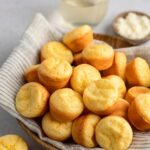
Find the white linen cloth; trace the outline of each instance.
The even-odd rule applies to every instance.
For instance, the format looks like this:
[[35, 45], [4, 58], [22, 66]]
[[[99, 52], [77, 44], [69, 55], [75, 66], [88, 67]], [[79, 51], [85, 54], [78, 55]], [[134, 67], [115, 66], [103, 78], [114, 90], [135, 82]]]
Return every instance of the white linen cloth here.
[[[41, 128], [34, 120], [25, 118], [18, 114], [18, 113], [15, 108], [15, 98], [16, 94], [21, 86], [22, 85], [24, 84], [24, 79], [23, 75], [26, 69], [27, 68], [32, 65], [38, 63], [38, 55], [40, 50], [43, 45], [49, 41], [57, 40], [61, 40], [63, 33], [71, 29], [73, 27], [69, 25], [67, 27], [64, 23], [60, 23], [58, 27], [55, 23], [49, 23], [41, 14], [37, 14], [34, 19], [32, 23], [26, 31], [19, 45], [14, 49], [12, 53], [0, 69], [0, 106], [14, 117], [19, 120], [23, 123], [32, 131], [38, 134], [39, 138], [44, 141], [49, 143], [60, 149], [65, 150], [82, 150], [87, 149], [82, 146], [76, 144], [59, 142], [50, 139], [44, 136], [42, 132]], [[134, 132], [134, 139], [131, 146], [130, 147], [131, 150], [136, 150], [140, 149], [145, 150], [150, 150], [150, 132]], [[125, 51], [128, 57], [128, 59], [130, 59], [136, 56], [141, 56], [145, 58], [149, 63], [150, 65], [150, 47], [135, 47], [131, 48], [126, 48], [121, 51]], [[102, 149], [100, 148], [92, 148], [95, 150]]]

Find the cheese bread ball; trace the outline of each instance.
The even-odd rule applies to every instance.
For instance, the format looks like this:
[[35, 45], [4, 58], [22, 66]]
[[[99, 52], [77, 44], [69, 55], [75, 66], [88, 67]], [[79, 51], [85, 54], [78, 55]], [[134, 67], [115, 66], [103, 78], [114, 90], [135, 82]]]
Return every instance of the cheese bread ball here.
[[118, 93], [119, 97], [118, 95], [119, 98], [124, 98], [126, 91], [126, 86], [123, 80], [121, 80], [123, 79], [118, 76], [114, 75], [110, 75], [103, 78], [110, 80], [114, 85], [115, 85], [118, 90]]
[[28, 150], [28, 147], [26, 143], [23, 138], [19, 136], [14, 134], [10, 134], [2, 136], [0, 138], [0, 150]]
[[70, 82], [71, 82], [71, 87], [76, 91], [82, 94], [84, 90], [87, 86], [87, 85], [93, 81], [95, 81], [101, 79], [101, 76], [98, 70], [92, 66], [87, 64], [83, 64], [76, 66], [73, 70], [73, 71]]
[[53, 57], [65, 60], [69, 62], [70, 63], [74, 62], [73, 61], [73, 57], [72, 53], [63, 43], [55, 41], [51, 41], [53, 42], [50, 42], [43, 46], [42, 50], [41, 51], [41, 61], [42, 61], [51, 57]]
[[50, 138], [54, 140], [61, 141], [63, 141], [69, 138], [71, 135], [72, 122], [59, 122], [52, 118], [50, 114], [48, 113], [46, 114], [45, 114], [42, 120], [42, 128], [45, 134]]
[[71, 49], [73, 53], [76, 53], [81, 51], [85, 48], [92, 43], [93, 39], [93, 31], [91, 27], [87, 25], [83, 25], [79, 27], [74, 29], [73, 30], [69, 32], [64, 35], [63, 40], [64, 44], [65, 44]]
[[38, 73], [38, 69], [40, 65], [39, 64], [37, 65], [33, 65], [26, 70], [25, 73], [25, 77], [27, 82], [39, 82]]
[[127, 150], [127, 149], [130, 145], [132, 141], [133, 136], [133, 132], [129, 124], [126, 120], [121, 117], [117, 116], [108, 116], [99, 121], [99, 123], [97, 124], [95, 132], [96, 138], [97, 143], [103, 148], [107, 150]]
[[51, 95], [50, 100], [50, 110], [51, 116], [57, 120], [62, 122], [67, 121], [71, 121], [78, 117], [83, 111], [84, 109], [84, 104], [83, 104], [81, 95], [78, 93], [69, 88], [65, 88], [57, 90]]
[[74, 62], [73, 60], [74, 65], [77, 65], [82, 64], [82, 53], [78, 53], [74, 55]]
[[24, 84], [19, 90], [16, 97], [16, 103], [15, 103], [17, 111], [23, 116], [29, 118], [39, 117], [40, 116], [44, 114], [47, 109], [47, 105], [49, 98], [49, 93], [46, 89], [45, 87], [40, 84], [36, 82], [31, 82]]
[[105, 76], [110, 75], [115, 75], [120, 76], [125, 82], [125, 71], [127, 63], [127, 59], [126, 55], [122, 52], [115, 52], [113, 63], [111, 67], [106, 70], [103, 71], [103, 75]]
[[95, 138], [95, 128], [100, 119], [100, 117], [94, 114], [85, 114], [87, 115], [83, 115], [74, 120], [72, 127], [72, 136], [74, 141], [78, 144], [82, 145], [86, 147], [93, 148], [91, 147], [96, 147], [97, 144]]
[[142, 58], [138, 57], [129, 62], [129, 64], [127, 64], [126, 71], [126, 77], [128, 82], [132, 85], [136, 85], [148, 87], [150, 86], [150, 69], [148, 63]]
[[129, 104], [126, 100], [119, 98], [119, 99], [115, 106], [115, 109], [110, 115], [120, 116], [126, 119], [127, 121], [128, 117], [128, 110], [130, 105]]
[[150, 128], [150, 94], [141, 94], [135, 98], [131, 104], [128, 111], [128, 117], [132, 125], [137, 129], [141, 131], [149, 130]]
[[93, 66], [99, 70], [102, 71], [100, 70], [105, 70], [112, 66], [114, 57], [114, 51], [112, 47], [110, 45], [106, 44], [94, 44], [86, 48], [82, 51], [82, 59], [84, 63], [87, 63]]
[[72, 72], [72, 66], [65, 60], [60, 59], [56, 58], [52, 58], [52, 57], [46, 60], [41, 63], [38, 70], [38, 74], [40, 82], [44, 85], [51, 91], [61, 88], [66, 86], [71, 76]]
[[150, 89], [142, 86], [135, 86], [129, 89], [128, 90], [126, 94], [125, 98], [130, 104], [138, 95], [143, 94], [149, 93], [150, 95]]
[[114, 107], [118, 99], [118, 91], [116, 87], [112, 82], [107, 79], [101, 79], [97, 81], [95, 81], [93, 82], [88, 85], [84, 91], [83, 96], [83, 100], [85, 105], [88, 109], [89, 110], [94, 113], [101, 115], [107, 115], [112, 113], [115, 108]]

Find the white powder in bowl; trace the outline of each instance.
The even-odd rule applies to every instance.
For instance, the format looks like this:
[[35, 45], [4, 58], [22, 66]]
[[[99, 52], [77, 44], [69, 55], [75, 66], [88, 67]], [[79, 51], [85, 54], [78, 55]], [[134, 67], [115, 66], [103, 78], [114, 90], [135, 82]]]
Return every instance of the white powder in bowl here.
[[142, 39], [150, 34], [150, 18], [146, 17], [148, 16], [139, 15], [135, 13], [130, 13], [124, 18], [122, 17], [118, 18], [115, 24], [115, 26], [121, 36], [131, 39], [135, 40], [136, 39]]

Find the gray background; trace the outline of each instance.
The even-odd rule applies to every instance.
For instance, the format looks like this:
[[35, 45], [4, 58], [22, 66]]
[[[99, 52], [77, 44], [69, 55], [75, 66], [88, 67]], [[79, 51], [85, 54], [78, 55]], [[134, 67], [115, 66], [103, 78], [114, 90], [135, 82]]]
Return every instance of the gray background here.
[[[0, 0], [0, 66], [1, 66], [10, 54], [15, 46], [18, 44], [25, 30], [31, 22], [36, 12], [40, 12], [42, 13], [47, 17], [50, 15], [53, 10], [57, 9], [58, 4], [58, 0]], [[95, 31], [100, 33], [113, 34], [111, 27], [111, 23], [114, 17], [119, 13], [123, 11], [132, 10], [137, 10], [142, 11], [150, 15], [150, 0], [110, 0], [108, 11], [106, 16], [102, 22], [96, 27]], [[27, 141], [30, 150], [42, 150], [42, 147], [40, 146], [31, 139], [21, 128], [17, 123], [17, 121], [6, 112], [0, 108], [0, 135], [8, 134], [10, 133], [14, 133], [18, 134], [23, 137]]]

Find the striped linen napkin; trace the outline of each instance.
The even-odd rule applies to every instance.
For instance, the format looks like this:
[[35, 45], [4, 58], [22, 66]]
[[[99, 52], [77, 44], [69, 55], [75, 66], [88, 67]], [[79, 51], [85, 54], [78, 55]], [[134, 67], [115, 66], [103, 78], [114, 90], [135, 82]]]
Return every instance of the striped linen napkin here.
[[[63, 23], [58, 26], [60, 27], [55, 27], [54, 23], [49, 23], [41, 14], [37, 14], [34, 19], [32, 23], [26, 31], [19, 45], [14, 49], [12, 53], [0, 69], [0, 106], [14, 117], [19, 120], [25, 125], [32, 131], [36, 133], [39, 137], [42, 140], [58, 148], [58, 149], [67, 150], [82, 150], [87, 149], [79, 145], [70, 143], [66, 143], [58, 142], [54, 140], [52, 140], [44, 136], [42, 132], [41, 128], [34, 120], [25, 118], [19, 115], [15, 108], [15, 106], [14, 102], [16, 94], [19, 89], [24, 83], [24, 79], [23, 75], [26, 69], [27, 68], [32, 65], [38, 63], [38, 54], [42, 46], [43, 45], [49, 41], [57, 40], [59, 41], [64, 33], [72, 28], [71, 26], [65, 26]], [[140, 149], [145, 150], [150, 150], [150, 132], [142, 133], [144, 132], [134, 132], [134, 139], [132, 144], [130, 148], [130, 150], [136, 150]], [[145, 58], [149, 63], [150, 65], [150, 52], [148, 47], [137, 47], [133, 48], [130, 48], [122, 49], [122, 51], [125, 51], [129, 59], [130, 59], [136, 56], [141, 56]], [[102, 148], [92, 148], [95, 150], [99, 150]]]

